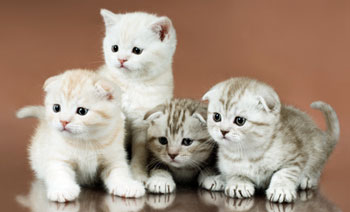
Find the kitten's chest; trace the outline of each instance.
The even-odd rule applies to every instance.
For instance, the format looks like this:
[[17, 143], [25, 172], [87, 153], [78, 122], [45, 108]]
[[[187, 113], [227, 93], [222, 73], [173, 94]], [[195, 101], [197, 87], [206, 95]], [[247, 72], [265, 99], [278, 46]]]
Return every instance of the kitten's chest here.
[[92, 152], [81, 152], [76, 155], [74, 162], [75, 160], [75, 166], [77, 179], [80, 184], [89, 184], [96, 181], [97, 180], [97, 176], [98, 166], [99, 166], [97, 154]]
[[276, 163], [268, 158], [264, 158], [257, 161], [252, 160], [247, 158], [243, 158], [239, 160], [235, 161], [231, 161], [227, 158], [218, 157], [220, 161], [219, 166], [221, 172], [228, 176], [237, 175], [244, 176], [250, 179], [258, 187], [266, 187], [268, 184], [272, 175], [276, 169], [277, 166]]
[[133, 119], [142, 116], [149, 110], [160, 104], [164, 103], [164, 102], [172, 97], [171, 91], [165, 91], [155, 86], [153, 87], [139, 86], [135, 86], [129, 87], [123, 91], [122, 96], [122, 107], [124, 112], [126, 112], [127, 116]]
[[187, 183], [192, 182], [196, 178], [198, 174], [198, 170], [192, 169], [190, 168], [186, 169], [182, 169], [170, 168], [170, 170], [175, 181], [175, 182], [180, 183]]

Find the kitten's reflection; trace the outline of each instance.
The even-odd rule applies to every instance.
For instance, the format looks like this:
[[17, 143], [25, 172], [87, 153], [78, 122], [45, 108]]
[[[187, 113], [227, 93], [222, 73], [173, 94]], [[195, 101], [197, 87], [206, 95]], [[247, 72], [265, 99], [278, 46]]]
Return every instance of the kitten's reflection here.
[[76, 212], [80, 211], [89, 212], [115, 212], [137, 212], [143, 209], [145, 204], [145, 198], [129, 199], [122, 198], [114, 196], [108, 194], [102, 189], [95, 188], [91, 189], [84, 188], [81, 192], [78, 199], [73, 202], [65, 203], [60, 203], [49, 201], [46, 196], [46, 188], [43, 182], [39, 180], [37, 180], [32, 183], [30, 191], [28, 195], [20, 195], [16, 197], [17, 202], [18, 202], [23, 206], [29, 208], [33, 212]]
[[324, 212], [322, 211], [336, 212], [341, 211], [332, 203], [328, 200], [318, 191], [303, 191], [299, 192], [299, 198], [295, 203], [291, 204], [285, 204], [273, 203], [265, 199], [263, 195], [248, 199], [239, 199], [231, 198], [226, 196], [221, 192], [211, 192], [204, 190], [200, 190], [198, 194], [202, 203], [207, 205], [216, 206], [220, 212], [233, 212], [237, 211], [256, 212], [264, 211], [273, 212], [298, 212], [302, 211], [313, 212]]

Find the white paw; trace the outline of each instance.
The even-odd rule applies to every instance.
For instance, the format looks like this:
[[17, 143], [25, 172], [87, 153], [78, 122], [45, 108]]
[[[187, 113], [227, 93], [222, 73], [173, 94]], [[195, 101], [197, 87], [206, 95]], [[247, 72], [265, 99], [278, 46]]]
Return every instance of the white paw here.
[[246, 182], [236, 182], [238, 183], [234, 183], [228, 184], [225, 188], [225, 194], [230, 197], [237, 198], [249, 198], [253, 196], [255, 191], [254, 186], [252, 183]]
[[219, 175], [215, 176], [209, 176], [203, 177], [199, 179], [199, 183], [200, 187], [201, 187], [208, 190], [213, 191], [220, 191], [224, 190], [225, 185], [223, 181]]
[[270, 201], [275, 202], [283, 203], [284, 202], [293, 202], [296, 198], [296, 189], [295, 189], [291, 187], [271, 187], [267, 189], [266, 194], [267, 197]]
[[63, 184], [60, 186], [49, 186], [47, 192], [47, 196], [49, 200], [59, 202], [66, 202], [75, 200], [78, 196], [80, 192], [80, 188], [79, 185], [71, 183], [66, 183], [68, 184]]
[[304, 177], [301, 178], [300, 184], [300, 188], [303, 190], [307, 189], [316, 188], [318, 183], [318, 180], [317, 179], [304, 176]]
[[132, 170], [133, 179], [134, 179], [144, 184], [147, 182], [148, 178], [148, 174], [142, 170], [135, 168], [133, 169]]
[[172, 178], [153, 176], [151, 178], [150, 177], [146, 183], [146, 187], [149, 192], [154, 193], [162, 193], [166, 194], [167, 193], [171, 193], [175, 190], [176, 186], [175, 183]]
[[115, 195], [122, 197], [129, 198], [137, 198], [143, 196], [145, 193], [145, 189], [142, 183], [139, 182], [135, 180], [128, 178], [116, 178], [112, 180], [109, 180], [107, 184], [106, 182], [106, 186], [107, 188], [109, 193]]

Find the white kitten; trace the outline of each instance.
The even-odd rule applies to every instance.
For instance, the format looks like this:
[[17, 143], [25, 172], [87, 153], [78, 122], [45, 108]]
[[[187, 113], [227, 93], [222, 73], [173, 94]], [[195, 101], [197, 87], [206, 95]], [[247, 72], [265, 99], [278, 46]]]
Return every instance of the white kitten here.
[[118, 87], [113, 83], [92, 72], [81, 70], [73, 70], [50, 78], [45, 82], [44, 89], [46, 93], [45, 102], [45, 112], [40, 112], [41, 107], [27, 107], [19, 111], [17, 115], [21, 118], [31, 116], [40, 117], [40, 123], [33, 137], [29, 150], [31, 166], [38, 178], [43, 179], [47, 187], [47, 198], [53, 201], [64, 202], [76, 199], [80, 191], [79, 185], [90, 185], [98, 182], [101, 178], [110, 194], [126, 197], [138, 197], [146, 193], [142, 184], [132, 179], [127, 162], [124, 147], [124, 118], [120, 108], [120, 92]]
[[261, 82], [247, 78], [233, 78], [216, 85], [204, 95], [203, 100], [209, 100], [208, 113], [208, 129], [210, 134], [219, 145], [218, 164], [219, 169], [226, 181], [225, 194], [231, 197], [241, 198], [250, 197], [254, 194], [256, 188], [266, 189], [267, 198], [274, 202], [291, 202], [295, 200], [297, 188], [306, 189], [317, 187], [323, 166], [339, 138], [339, 125], [336, 113], [328, 104], [321, 102], [312, 102], [311, 107], [322, 111], [325, 116], [328, 130], [324, 132], [318, 128], [308, 115], [293, 107], [281, 104], [277, 93], [269, 86]]
[[131, 165], [134, 176], [141, 181], [145, 182], [147, 178], [147, 174], [145, 169], [147, 154], [145, 147], [146, 138], [145, 127], [142, 123], [143, 117], [147, 111], [164, 102], [172, 98], [173, 92], [172, 59], [176, 46], [176, 35], [175, 30], [169, 18], [165, 17], [160, 17], [150, 14], [140, 12], [121, 14], [115, 14], [102, 8], [101, 15], [103, 16], [106, 28], [106, 33], [103, 43], [104, 54], [106, 65], [99, 70], [100, 74], [118, 84], [122, 91], [122, 108], [127, 117], [128, 133], [131, 137], [132, 143], [132, 158]]

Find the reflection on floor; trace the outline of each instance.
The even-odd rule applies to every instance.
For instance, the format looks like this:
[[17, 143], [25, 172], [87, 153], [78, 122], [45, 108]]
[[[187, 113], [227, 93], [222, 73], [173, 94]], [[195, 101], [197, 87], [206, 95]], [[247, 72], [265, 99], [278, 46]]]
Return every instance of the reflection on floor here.
[[33, 212], [46, 212], [50, 211], [71, 212], [76, 212], [80, 211], [87, 212], [121, 212], [158, 211], [166, 211], [171, 212], [188, 211], [211, 212], [215, 211], [226, 212], [242, 211], [253, 212], [271, 211], [276, 212], [298, 212], [302, 211], [313, 212], [340, 211], [334, 204], [329, 201], [318, 191], [314, 191], [300, 192], [298, 200], [292, 204], [275, 204], [265, 200], [262, 195], [249, 199], [235, 199], [226, 197], [222, 192], [210, 192], [202, 190], [179, 188], [175, 194], [167, 195], [161, 195], [149, 194], [142, 198], [134, 199], [127, 199], [109, 195], [101, 189], [82, 189], [79, 199], [74, 202], [68, 203], [59, 203], [47, 201], [45, 187], [41, 181], [37, 180], [32, 183], [30, 191], [28, 195], [19, 195], [15, 198], [19, 204], [29, 209]]

